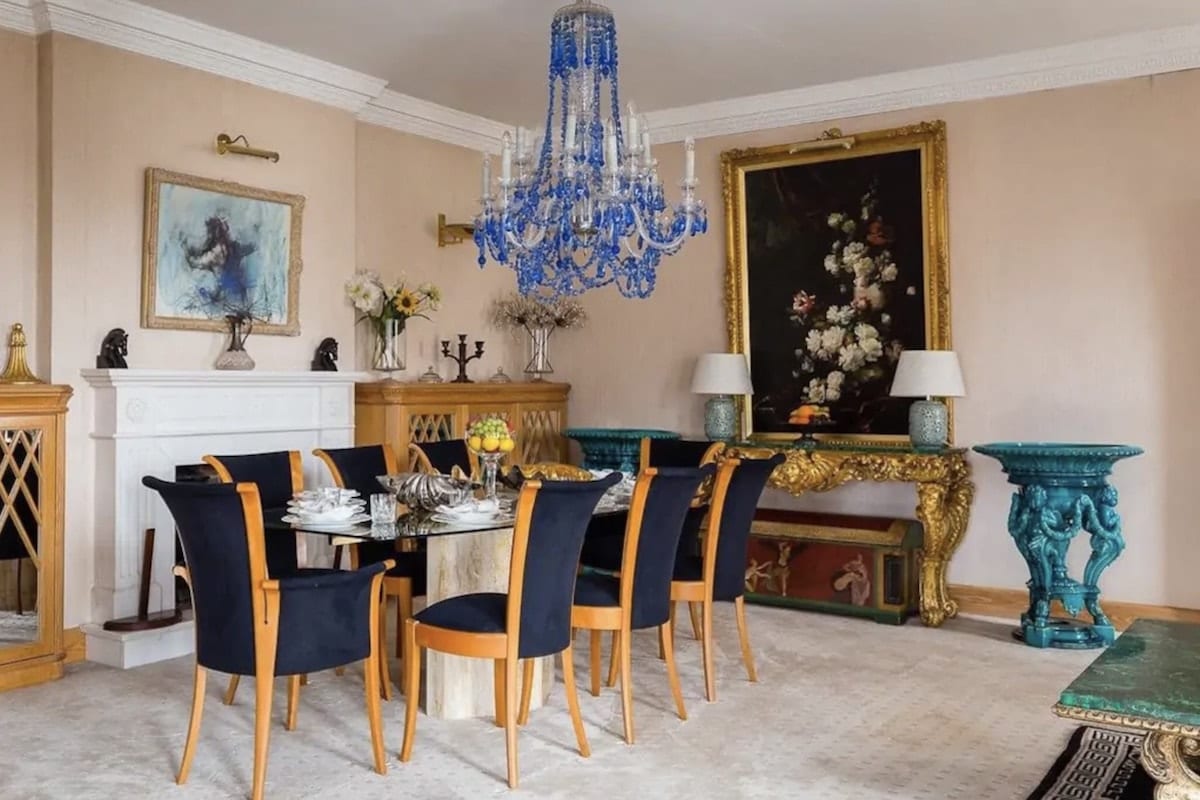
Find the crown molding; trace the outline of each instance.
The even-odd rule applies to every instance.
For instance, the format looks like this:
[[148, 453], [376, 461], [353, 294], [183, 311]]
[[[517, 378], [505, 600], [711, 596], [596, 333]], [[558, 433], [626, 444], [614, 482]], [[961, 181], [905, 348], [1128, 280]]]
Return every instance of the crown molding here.
[[[974, 100], [1200, 68], [1200, 25], [1125, 35], [971, 61], [657, 111], [647, 113], [655, 143], [718, 136], [950, 103]], [[385, 80], [126, 0], [0, 0], [0, 26], [29, 34], [57, 31], [350, 111], [361, 121], [471, 149], [495, 152], [506, 124], [385, 89]]]
[[24, 34], [35, 35], [40, 32], [37, 25], [33, 8], [23, 0], [0, 0], [0, 28], [10, 29]]
[[385, 90], [358, 113], [358, 118], [365, 122], [475, 150], [496, 153], [500, 148], [500, 139], [507, 126], [500, 122], [464, 112], [389, 90]]
[[1087, 41], [1080, 43], [876, 76], [646, 113], [656, 143], [733, 134], [929, 106], [1025, 93], [1200, 68], [1200, 26], [1187, 26]]
[[361, 110], [369, 100], [383, 90], [386, 81], [327, 62], [125, 0], [38, 0], [44, 9], [50, 30], [67, 34], [300, 97], [353, 112]]

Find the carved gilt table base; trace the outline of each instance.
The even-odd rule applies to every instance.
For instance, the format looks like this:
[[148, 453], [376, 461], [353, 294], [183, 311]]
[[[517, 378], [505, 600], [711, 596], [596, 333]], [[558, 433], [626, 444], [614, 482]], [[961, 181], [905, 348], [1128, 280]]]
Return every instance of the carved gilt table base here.
[[810, 491], [825, 492], [853, 481], [915, 483], [917, 494], [916, 518], [924, 525], [924, 545], [922, 553], [920, 581], [920, 612], [923, 623], [935, 628], [957, 615], [958, 605], [949, 595], [946, 579], [947, 567], [967, 528], [974, 488], [964, 450], [949, 448], [932, 452], [906, 448], [826, 446], [808, 447], [762, 445], [755, 443], [730, 447], [727, 453], [752, 458], [765, 458], [776, 452], [785, 454], [787, 460], [772, 473], [769, 484], [797, 496]]

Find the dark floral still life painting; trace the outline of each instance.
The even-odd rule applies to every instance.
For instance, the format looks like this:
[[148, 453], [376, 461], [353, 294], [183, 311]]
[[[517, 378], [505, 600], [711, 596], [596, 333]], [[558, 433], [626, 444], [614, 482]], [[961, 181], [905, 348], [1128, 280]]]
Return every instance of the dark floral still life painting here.
[[730, 260], [734, 275], [730, 322], [733, 350], [748, 353], [755, 390], [744, 425], [753, 434], [795, 435], [798, 420], [807, 420], [810, 408], [828, 411], [828, 435], [905, 436], [910, 399], [888, 397], [897, 361], [902, 350], [943, 347], [939, 318], [949, 319], [936, 305], [943, 293], [931, 248], [942, 244], [931, 228], [944, 232], [944, 220], [929, 220], [926, 210], [930, 208], [928, 152], [920, 146], [871, 153], [869, 138], [864, 147], [830, 153], [769, 160], [760, 152], [735, 154], [727, 163], [727, 180], [733, 177], [738, 247]]

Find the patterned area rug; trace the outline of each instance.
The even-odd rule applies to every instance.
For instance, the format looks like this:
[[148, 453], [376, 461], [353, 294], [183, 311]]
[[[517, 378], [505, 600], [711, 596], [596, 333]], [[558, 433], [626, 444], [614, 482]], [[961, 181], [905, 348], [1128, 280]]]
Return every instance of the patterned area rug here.
[[1149, 800], [1153, 797], [1154, 781], [1141, 767], [1140, 758], [1143, 735], [1082, 725], [1073, 734], [1067, 746], [1036, 790], [1029, 796], [1028, 800]]

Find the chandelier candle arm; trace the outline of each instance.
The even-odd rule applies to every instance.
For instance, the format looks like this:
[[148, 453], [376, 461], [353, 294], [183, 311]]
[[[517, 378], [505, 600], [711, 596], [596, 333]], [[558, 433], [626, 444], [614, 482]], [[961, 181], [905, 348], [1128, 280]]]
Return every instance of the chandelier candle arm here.
[[498, 197], [489, 163], [485, 162], [482, 177], [484, 188], [474, 233], [481, 267], [490, 259], [514, 269], [520, 293], [550, 298], [572, 295], [614, 283], [625, 297], [647, 297], [653, 290], [662, 256], [677, 253], [686, 238], [707, 231], [707, 211], [696, 195], [694, 143], [686, 146], [682, 202], [670, 206], [652, 154], [650, 129], [632, 101], [621, 107], [618, 86], [618, 54], [615, 24], [610, 10], [590, 0], [578, 0], [556, 12], [551, 26], [547, 110], [544, 129], [518, 128], [502, 137]]

